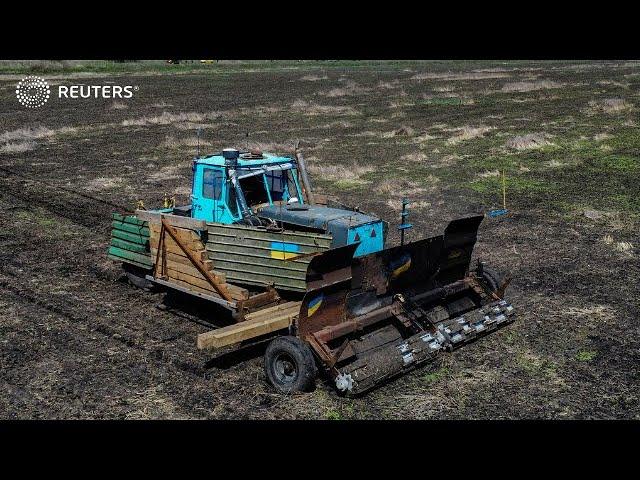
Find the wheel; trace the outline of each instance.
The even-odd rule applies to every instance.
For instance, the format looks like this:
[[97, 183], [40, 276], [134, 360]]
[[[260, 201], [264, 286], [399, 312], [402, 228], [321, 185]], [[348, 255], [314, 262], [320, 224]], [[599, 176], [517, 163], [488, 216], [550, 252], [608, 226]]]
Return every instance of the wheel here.
[[265, 370], [268, 380], [280, 393], [284, 393], [308, 391], [314, 384], [317, 373], [317, 368], [313, 354], [308, 344], [296, 337], [290, 336], [284, 336], [272, 340], [267, 347], [265, 354]]
[[483, 267], [482, 272], [482, 277], [485, 283], [492, 293], [497, 292], [498, 288], [503, 284], [504, 280], [504, 276], [498, 273], [494, 270], [487, 267]]
[[150, 281], [145, 278], [147, 271], [139, 267], [131, 265], [132, 264], [123, 263], [123, 269], [130, 283], [136, 287], [145, 290], [152, 291], [157, 287], [154, 283]]

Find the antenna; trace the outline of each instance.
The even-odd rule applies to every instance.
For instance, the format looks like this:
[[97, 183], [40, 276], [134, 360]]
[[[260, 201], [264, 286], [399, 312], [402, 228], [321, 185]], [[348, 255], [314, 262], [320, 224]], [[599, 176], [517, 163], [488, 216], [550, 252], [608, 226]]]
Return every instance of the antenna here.
[[200, 137], [202, 129], [201, 127], [198, 127], [197, 132], [197, 158], [200, 158]]

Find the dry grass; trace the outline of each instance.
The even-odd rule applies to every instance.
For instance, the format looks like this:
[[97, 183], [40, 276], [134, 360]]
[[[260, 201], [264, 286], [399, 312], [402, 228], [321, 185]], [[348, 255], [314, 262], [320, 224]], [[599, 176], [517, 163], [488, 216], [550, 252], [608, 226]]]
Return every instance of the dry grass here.
[[594, 306], [580, 307], [570, 307], [561, 312], [565, 315], [583, 318], [587, 319], [591, 323], [596, 325], [602, 322], [610, 321], [615, 319], [616, 313], [614, 309], [607, 305], [592, 305]]
[[629, 88], [631, 84], [627, 82], [620, 82], [612, 80], [603, 80], [597, 82], [597, 85], [606, 86], [611, 86], [623, 88]]
[[605, 113], [612, 114], [629, 111], [633, 109], [633, 104], [624, 99], [618, 98], [609, 98], [607, 99], [590, 101], [588, 105], [588, 111], [595, 113]]
[[141, 126], [164, 125], [169, 125], [179, 123], [184, 123], [188, 122], [195, 123], [199, 123], [220, 118], [222, 114], [219, 112], [199, 113], [195, 112], [187, 112], [175, 114], [167, 112], [163, 112], [160, 116], [146, 116], [135, 119], [126, 119], [121, 122], [121, 126]]
[[33, 141], [27, 141], [23, 142], [7, 143], [0, 146], [0, 153], [10, 154], [13, 153], [21, 153], [33, 150], [37, 147], [37, 143]]
[[380, 81], [377, 85], [377, 89], [387, 90], [399, 88], [401, 85], [400, 80], [396, 79], [390, 82], [382, 81]]
[[456, 133], [455, 135], [447, 140], [447, 144], [454, 144], [472, 139], [477, 138], [483, 137], [485, 134], [494, 129], [494, 127], [482, 126], [476, 127], [464, 126], [464, 127], [453, 129]]
[[158, 182], [162, 182], [170, 180], [175, 180], [182, 179], [182, 175], [180, 175], [180, 166], [176, 165], [170, 165], [158, 169], [152, 170], [148, 177], [150, 181]]
[[325, 75], [321, 76], [315, 75], [306, 75], [300, 78], [301, 81], [308, 81], [313, 82], [318, 81], [327, 80], [330, 78], [329, 77]]
[[433, 175], [429, 175], [423, 183], [412, 181], [405, 179], [394, 178], [384, 180], [377, 185], [377, 190], [379, 195], [396, 198], [400, 198], [406, 196], [418, 196], [427, 192], [429, 189], [424, 187], [432, 186], [440, 180]]
[[495, 169], [497, 170], [486, 171], [479, 173], [476, 175], [480, 178], [488, 178], [501, 176], [499, 170]]
[[121, 186], [124, 181], [122, 177], [117, 176], [115, 177], [100, 177], [93, 179], [86, 183], [86, 188], [90, 190], [105, 190]]
[[562, 84], [554, 81], [546, 80], [536, 80], [538, 81], [525, 82], [527, 81], [517, 82], [510, 82], [503, 85], [502, 90], [504, 92], [527, 92], [548, 89], [559, 88], [563, 86]]
[[308, 116], [331, 115], [358, 115], [358, 111], [350, 106], [338, 106], [320, 105], [302, 100], [297, 100], [292, 103], [291, 108], [292, 109]]
[[164, 102], [166, 101], [161, 101], [163, 102], [156, 103], [151, 105], [151, 107], [156, 108], [164, 108], [171, 107], [174, 105]]
[[11, 131], [6, 131], [2, 134], [0, 134], [0, 142], [7, 143], [13, 141], [29, 141], [54, 136], [55, 131], [45, 127], [39, 127], [33, 128], [27, 127]]
[[338, 87], [333, 88], [325, 92], [321, 92], [320, 94], [331, 98], [348, 96], [352, 96], [356, 95], [365, 94], [371, 91], [371, 89], [362, 86], [351, 80], [346, 81], [344, 86]]
[[110, 107], [109, 108], [113, 110], [122, 110], [130, 108], [126, 104], [122, 102], [114, 101]]
[[352, 183], [369, 183], [361, 178], [362, 176], [368, 173], [375, 171], [375, 168], [370, 166], [364, 166], [354, 163], [347, 165], [321, 164], [315, 157], [309, 157], [307, 160], [309, 173], [324, 180], [337, 181], [344, 181]]
[[0, 134], [0, 143], [4, 143], [0, 147], [0, 153], [7, 154], [22, 153], [34, 150], [38, 145], [35, 140], [52, 137], [57, 132], [45, 127], [39, 127], [33, 128], [27, 127], [10, 131], [6, 131], [2, 134]]
[[622, 253], [629, 252], [633, 250], [633, 244], [629, 242], [616, 242], [614, 246], [615, 250]]
[[603, 242], [607, 245], [612, 246], [615, 251], [622, 253], [631, 253], [634, 248], [633, 243], [624, 241], [619, 242], [615, 241], [611, 234], [606, 234], [603, 238]]
[[382, 133], [381, 136], [383, 138], [391, 138], [401, 136], [415, 136], [415, 131], [412, 127], [406, 126], [400, 126], [399, 128], [392, 131]]
[[177, 419], [185, 417], [177, 414], [176, 407], [171, 398], [163, 393], [161, 386], [153, 386], [141, 392], [134, 392], [135, 396], [128, 399], [128, 403], [134, 408], [126, 414], [125, 418], [142, 420], [153, 419]]
[[427, 161], [429, 157], [425, 154], [420, 152], [414, 152], [416, 153], [412, 153], [401, 156], [401, 160], [411, 162], [422, 163]]
[[541, 148], [548, 145], [552, 145], [552, 143], [547, 140], [548, 135], [544, 133], [533, 133], [524, 135], [512, 137], [506, 142], [505, 147], [517, 150], [528, 150]]
[[476, 80], [482, 80], [491, 79], [508, 78], [512, 76], [510, 74], [503, 72], [481, 72], [459, 73], [430, 73], [426, 72], [417, 74], [411, 77], [412, 80], [434, 80], [432, 79], [441, 80], [455, 81]]
[[161, 144], [162, 147], [172, 148], [189, 147], [197, 147], [199, 143], [200, 147], [206, 146], [212, 146], [212, 143], [204, 140], [200, 137], [199, 141], [197, 137], [176, 138], [171, 136], [167, 136]]
[[345, 128], [344, 129], [353, 127], [353, 124], [351, 122], [344, 120], [338, 120], [319, 126], [318, 128], [324, 129], [343, 128]]
[[614, 136], [605, 132], [606, 133], [601, 133], [597, 134], [593, 137], [595, 141], [601, 141], [609, 139], [614, 137]]
[[295, 147], [295, 140], [290, 140], [286, 142], [267, 142], [251, 141], [246, 143], [242, 145], [242, 148], [247, 150], [256, 149], [260, 150], [265, 153], [278, 154], [293, 154]]

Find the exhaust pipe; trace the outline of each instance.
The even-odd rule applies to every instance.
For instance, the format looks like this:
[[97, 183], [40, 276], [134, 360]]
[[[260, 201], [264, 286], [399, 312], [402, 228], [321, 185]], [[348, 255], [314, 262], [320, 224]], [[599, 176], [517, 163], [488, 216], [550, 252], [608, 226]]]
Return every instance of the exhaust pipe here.
[[305, 161], [301, 152], [298, 152], [299, 140], [295, 146], [295, 157], [298, 164], [302, 182], [307, 196], [307, 200], [310, 205], [315, 204], [310, 182], [307, 172]]

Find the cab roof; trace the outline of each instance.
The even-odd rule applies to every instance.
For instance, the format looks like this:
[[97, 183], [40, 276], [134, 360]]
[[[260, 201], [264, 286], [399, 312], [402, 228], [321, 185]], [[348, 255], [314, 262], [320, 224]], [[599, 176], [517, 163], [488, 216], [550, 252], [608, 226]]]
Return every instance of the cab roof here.
[[[289, 156], [280, 156], [268, 153], [262, 153], [261, 158], [243, 158], [243, 155], [250, 152], [240, 152], [240, 157], [238, 158], [237, 163], [240, 168], [245, 167], [255, 167], [263, 165], [268, 165], [291, 162], [293, 158]], [[193, 159], [195, 163], [221, 167], [225, 167], [225, 160], [221, 152]]]

